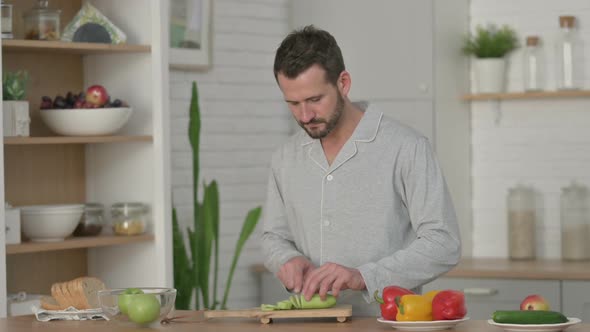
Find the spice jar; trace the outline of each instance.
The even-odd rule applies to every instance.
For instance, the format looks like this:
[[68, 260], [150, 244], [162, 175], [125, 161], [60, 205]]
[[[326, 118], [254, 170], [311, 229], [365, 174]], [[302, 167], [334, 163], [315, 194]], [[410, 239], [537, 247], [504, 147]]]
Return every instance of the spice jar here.
[[60, 37], [60, 16], [61, 10], [51, 9], [47, 8], [49, 4], [48, 0], [38, 0], [37, 6], [32, 8], [23, 15], [25, 30], [25, 39], [40, 40], [58, 40]]
[[508, 214], [508, 222], [509, 256], [512, 259], [531, 259], [535, 258], [536, 240], [535, 231], [536, 233], [536, 224], [534, 191], [532, 188], [521, 185], [519, 185], [514, 188], [509, 189], [507, 200]]
[[9, 39], [13, 38], [13, 25], [12, 27], [13, 22], [12, 18], [13, 12], [13, 5], [9, 4], [2, 0], [0, 4], [1, 10], [1, 35], [3, 39]]
[[147, 221], [147, 205], [140, 203], [115, 203], [111, 208], [111, 213], [114, 233], [120, 235], [137, 235], [145, 232]]
[[85, 205], [84, 212], [78, 225], [74, 231], [74, 236], [94, 236], [99, 234], [102, 230], [104, 223], [104, 205], [97, 203], [87, 203]]
[[586, 260], [590, 258], [590, 244], [587, 239], [590, 235], [590, 223], [588, 211], [588, 190], [585, 186], [572, 183], [570, 186], [562, 188], [560, 211], [561, 219], [561, 238], [562, 258], [566, 260]]

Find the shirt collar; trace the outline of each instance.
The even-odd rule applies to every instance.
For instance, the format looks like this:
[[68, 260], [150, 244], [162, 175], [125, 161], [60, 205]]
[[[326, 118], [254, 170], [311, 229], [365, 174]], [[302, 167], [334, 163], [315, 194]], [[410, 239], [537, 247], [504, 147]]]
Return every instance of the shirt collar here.
[[[354, 131], [351, 137], [351, 140], [362, 142], [371, 142], [376, 138], [379, 127], [383, 114], [383, 113], [377, 110], [375, 106], [370, 105], [368, 102], [362, 101], [358, 102], [353, 102], [354, 105], [364, 111], [364, 114]], [[304, 137], [301, 145], [306, 145], [318, 140], [311, 138], [302, 128], [301, 130]]]

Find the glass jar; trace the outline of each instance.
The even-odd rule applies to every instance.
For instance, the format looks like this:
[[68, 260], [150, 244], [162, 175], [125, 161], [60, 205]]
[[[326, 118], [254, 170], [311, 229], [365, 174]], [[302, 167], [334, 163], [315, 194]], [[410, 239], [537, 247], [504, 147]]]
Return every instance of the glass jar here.
[[510, 189], [507, 197], [508, 221], [509, 257], [512, 259], [534, 259], [536, 254], [536, 235], [535, 194], [533, 189], [522, 185]]
[[560, 29], [556, 44], [556, 62], [557, 74], [556, 81], [558, 90], [564, 90], [580, 89], [583, 82], [583, 70], [582, 65], [583, 57], [582, 42], [577, 33], [575, 26], [575, 17], [571, 16], [559, 16]]
[[60, 16], [61, 10], [51, 9], [48, 8], [48, 0], [38, 0], [37, 6], [32, 8], [23, 15], [25, 31], [25, 39], [40, 40], [60, 40]]
[[120, 235], [137, 235], [145, 232], [147, 223], [147, 206], [142, 203], [115, 203], [111, 208], [111, 212], [113, 228], [114, 233]]
[[538, 91], [543, 90], [543, 57], [542, 50], [539, 44], [539, 36], [528, 36], [526, 39], [526, 47], [524, 51], [524, 91]]
[[13, 38], [12, 28], [13, 24], [12, 16], [13, 10], [13, 5], [9, 4], [2, 0], [0, 4], [1, 10], [1, 33], [2, 39], [9, 39]]
[[79, 223], [74, 232], [74, 236], [94, 236], [99, 235], [102, 230], [104, 223], [104, 205], [97, 203], [87, 203], [85, 205], [84, 212]]
[[588, 211], [588, 190], [585, 186], [572, 183], [570, 186], [562, 188], [560, 201], [561, 231], [561, 238], [562, 258], [566, 260], [585, 260], [590, 259], [590, 243], [588, 239], [590, 235], [590, 223]]

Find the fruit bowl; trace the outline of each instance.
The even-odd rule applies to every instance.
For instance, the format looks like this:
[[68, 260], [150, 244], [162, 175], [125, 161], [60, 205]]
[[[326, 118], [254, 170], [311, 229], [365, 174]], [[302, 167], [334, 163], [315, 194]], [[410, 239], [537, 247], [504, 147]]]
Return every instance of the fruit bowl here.
[[174, 306], [176, 295], [176, 289], [170, 288], [162, 288], [149, 287], [145, 288], [110, 289], [98, 291], [98, 299], [101, 308], [110, 321], [144, 326], [154, 324], [159, 324], [162, 319], [166, 318]]
[[129, 119], [133, 109], [126, 107], [118, 107], [116, 108], [95, 108], [73, 109], [42, 109], [40, 112], [41, 117], [45, 124], [53, 131], [58, 134], [66, 136], [97, 136], [113, 134], [124, 126]]

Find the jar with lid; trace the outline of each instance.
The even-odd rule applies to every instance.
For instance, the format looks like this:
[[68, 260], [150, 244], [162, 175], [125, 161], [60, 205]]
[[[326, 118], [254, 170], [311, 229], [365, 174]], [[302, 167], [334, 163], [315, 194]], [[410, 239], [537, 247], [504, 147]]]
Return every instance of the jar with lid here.
[[55, 9], [49, 9], [49, 0], [38, 0], [37, 5], [23, 14], [25, 33], [25, 39], [38, 40], [59, 40], [60, 36], [60, 18], [61, 10]]
[[540, 44], [540, 40], [538, 36], [528, 36], [526, 39], [526, 47], [524, 51], [524, 91], [538, 91], [543, 90], [543, 72], [544, 62], [542, 50]]
[[518, 185], [510, 189], [507, 197], [508, 219], [509, 258], [513, 259], [534, 259], [536, 255], [536, 236], [535, 191], [530, 187], [522, 185]]
[[560, 16], [559, 19], [560, 30], [556, 42], [556, 64], [557, 72], [556, 81], [558, 89], [563, 90], [580, 89], [583, 82], [583, 70], [582, 66], [583, 56], [582, 42], [577, 33], [575, 26], [575, 16]]
[[562, 188], [560, 201], [561, 231], [561, 238], [562, 258], [566, 260], [586, 260], [590, 259], [590, 243], [588, 239], [590, 235], [590, 223], [588, 203], [588, 188], [573, 182], [570, 186]]
[[117, 203], [112, 205], [111, 210], [113, 229], [114, 233], [120, 235], [135, 235], [144, 233], [147, 225], [147, 211], [148, 209], [146, 205], [142, 203], [131, 202], [129, 203]]
[[1, 8], [1, 33], [2, 39], [9, 39], [13, 38], [13, 22], [12, 18], [13, 14], [13, 5], [6, 2], [6, 1], [2, 0], [0, 4]]
[[74, 236], [95, 236], [99, 234], [102, 230], [104, 223], [104, 206], [99, 203], [87, 203], [85, 205], [84, 212], [78, 225], [74, 231]]

